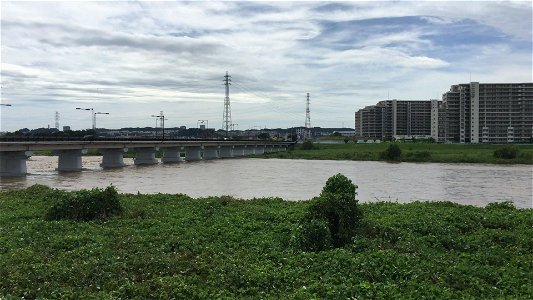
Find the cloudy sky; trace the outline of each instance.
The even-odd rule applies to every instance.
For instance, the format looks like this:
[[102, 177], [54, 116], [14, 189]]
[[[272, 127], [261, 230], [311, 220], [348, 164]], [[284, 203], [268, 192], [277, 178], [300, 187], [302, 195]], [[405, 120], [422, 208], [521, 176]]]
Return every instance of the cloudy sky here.
[[1, 107], [1, 130], [54, 126], [54, 113], [60, 112], [60, 125], [70, 125], [74, 130], [91, 127], [90, 113], [74, 109], [87, 106], [111, 114], [97, 116], [97, 127], [113, 128], [155, 126], [155, 119], [149, 116], [163, 111], [167, 117], [166, 126], [196, 127], [199, 120], [209, 120], [209, 127], [221, 129], [224, 97], [223, 76], [227, 70], [234, 80], [230, 90], [233, 120], [238, 129], [303, 126], [305, 121], [305, 94], [311, 94], [311, 122], [314, 127], [353, 127], [355, 111], [383, 99], [438, 99], [451, 85], [470, 81], [489, 82], [532, 82], [532, 2], [403, 2], [50, 2], [1, 2], [1, 8], [1, 102], [14, 105]]

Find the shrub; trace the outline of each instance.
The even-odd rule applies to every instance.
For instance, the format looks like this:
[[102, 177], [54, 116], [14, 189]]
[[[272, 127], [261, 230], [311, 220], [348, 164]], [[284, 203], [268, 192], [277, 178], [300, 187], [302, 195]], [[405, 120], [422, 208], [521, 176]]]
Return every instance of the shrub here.
[[388, 146], [388, 147], [385, 151], [381, 152], [381, 157], [384, 159], [393, 160], [397, 160], [400, 158], [401, 154], [401, 150], [399, 146], [397, 144], [393, 143]]
[[314, 145], [312, 141], [311, 140], [307, 140], [303, 142], [301, 148], [303, 150], [310, 150], [314, 149]]
[[313, 199], [311, 204], [307, 212], [302, 221], [300, 228], [298, 239], [300, 248], [307, 251], [319, 251], [328, 249], [330, 246], [339, 247], [343, 246], [351, 241], [360, 223], [361, 217], [361, 212], [358, 206], [358, 201], [355, 199], [357, 186], [342, 174], [338, 174], [328, 179], [319, 197]]
[[123, 212], [118, 197], [118, 193], [114, 187], [110, 186], [103, 190], [97, 188], [90, 190], [81, 190], [77, 192], [63, 193], [62, 200], [58, 203], [48, 209], [45, 216], [45, 220], [64, 220], [62, 219], [81, 221], [88, 221], [96, 219], [106, 219], [113, 215], [120, 214]]
[[323, 219], [309, 219], [301, 223], [298, 229], [299, 233], [297, 237], [297, 242], [301, 249], [308, 251], [319, 252], [331, 248], [332, 244], [331, 234], [329, 228], [327, 221]]
[[517, 147], [513, 146], [504, 146], [506, 147], [499, 148], [495, 150], [493, 154], [495, 156], [493, 157], [504, 159], [512, 159], [516, 158], [519, 154], [519, 150]]
[[337, 194], [348, 194], [350, 199], [355, 199], [357, 186], [352, 183], [352, 181], [342, 174], [338, 173], [327, 180], [325, 185], [321, 193], [321, 196], [328, 193]]

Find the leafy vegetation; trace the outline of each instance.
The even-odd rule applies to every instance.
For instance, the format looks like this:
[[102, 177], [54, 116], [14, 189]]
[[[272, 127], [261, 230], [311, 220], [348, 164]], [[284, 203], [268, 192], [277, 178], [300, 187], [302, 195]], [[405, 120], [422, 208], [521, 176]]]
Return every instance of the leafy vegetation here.
[[88, 221], [99, 219], [107, 219], [113, 215], [122, 214], [122, 208], [118, 198], [118, 193], [114, 187], [110, 186], [103, 190], [97, 188], [90, 190], [82, 190], [70, 193], [58, 190], [52, 190], [47, 196], [61, 201], [48, 208], [45, 215], [45, 220], [65, 220]]
[[331, 247], [342, 247], [351, 241], [355, 234], [361, 219], [361, 214], [356, 198], [356, 187], [348, 178], [341, 174], [338, 174], [328, 179], [319, 197], [312, 200], [307, 213], [302, 220], [302, 224], [298, 235], [298, 239], [301, 249], [311, 251], [320, 251], [325, 250]]
[[[530, 145], [513, 145], [513, 147], [519, 150], [515, 158], [509, 159], [495, 157], [494, 151], [503, 147], [499, 145], [475, 144], [436, 144], [417, 142], [415, 143], [396, 143], [401, 151], [398, 161], [409, 162], [432, 162], [455, 163], [483, 163], [506, 164], [533, 164], [533, 147]], [[387, 149], [391, 143], [385, 142], [377, 144], [326, 144], [314, 143], [312, 151], [302, 149], [301, 145], [296, 146], [294, 150], [286, 152], [265, 153], [256, 157], [275, 158], [300, 159], [341, 160], [376, 161], [389, 160], [380, 155]]]
[[494, 151], [494, 157], [502, 159], [512, 159], [516, 158], [519, 154], [519, 149], [514, 146], [504, 146], [506, 147], [499, 148]]
[[402, 152], [399, 146], [395, 143], [391, 143], [384, 151], [380, 153], [381, 158], [387, 160], [399, 160]]
[[302, 143], [301, 148], [303, 150], [310, 150], [314, 149], [314, 144], [312, 140], [307, 140]]
[[532, 263], [533, 209], [516, 209], [507, 203], [490, 205], [486, 208], [460, 205], [448, 202], [415, 202], [407, 204], [380, 202], [358, 204], [364, 218], [353, 240], [342, 247], [318, 252], [300, 250], [292, 246], [302, 217], [307, 213], [312, 201], [290, 202], [275, 198], [268, 198], [240, 201], [227, 196], [193, 199], [185, 195], [154, 194], [148, 195], [117, 194], [124, 212], [103, 221], [74, 222], [70, 220], [48, 221], [42, 215], [59, 200], [49, 196], [55, 191], [42, 186], [35, 186], [26, 190], [0, 191], [0, 298], [68, 298], [73, 299], [148, 298], [181, 298], [202, 299], [227, 298], [348, 299], [422, 299], [528, 299], [533, 293], [533, 267]]

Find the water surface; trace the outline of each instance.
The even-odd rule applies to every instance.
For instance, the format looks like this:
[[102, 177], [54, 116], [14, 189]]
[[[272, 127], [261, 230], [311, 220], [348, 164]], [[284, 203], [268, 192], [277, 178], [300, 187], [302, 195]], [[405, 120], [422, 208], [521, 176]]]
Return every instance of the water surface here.
[[3, 178], [0, 183], [0, 188], [24, 188], [38, 183], [66, 190], [76, 190], [84, 188], [103, 187], [113, 184], [119, 191], [127, 193], [183, 193], [195, 197], [201, 197], [215, 195], [228, 195], [246, 199], [256, 197], [280, 197], [287, 200], [307, 200], [319, 194], [327, 178], [338, 173], [344, 174], [359, 186], [358, 191], [360, 201], [395, 201], [399, 202], [447, 200], [463, 204], [482, 206], [495, 201], [513, 201], [517, 207], [533, 208], [533, 171], [530, 165], [451, 164], [443, 163], [396, 163], [360, 161], [304, 160], [270, 159], [227, 159], [146, 166], [133, 166], [133, 159], [125, 159], [126, 167], [117, 169], [104, 170], [100, 168], [101, 157], [93, 156], [83, 157], [84, 171], [72, 173], [59, 173], [55, 170], [57, 166], [57, 157], [49, 156], [33, 156], [28, 161], [28, 176], [19, 178]]

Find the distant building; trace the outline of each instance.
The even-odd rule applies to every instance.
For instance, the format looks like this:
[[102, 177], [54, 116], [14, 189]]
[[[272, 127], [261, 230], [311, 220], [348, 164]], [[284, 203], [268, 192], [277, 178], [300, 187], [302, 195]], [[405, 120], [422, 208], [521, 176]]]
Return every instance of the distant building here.
[[[439, 100], [395, 100], [384, 100], [377, 103], [376, 105], [368, 106], [355, 113], [355, 135], [359, 137], [378, 139], [426, 138], [433, 136], [432, 132], [438, 132], [438, 126], [437, 119], [439, 115], [438, 109], [441, 105]], [[435, 125], [435, 129], [431, 128]]]
[[486, 83], [472, 82], [467, 84], [452, 85], [449, 91], [442, 96], [445, 113], [443, 122], [445, 139], [446, 142], [468, 143], [517, 143], [530, 142], [533, 136], [533, 83]]
[[69, 126], [63, 126], [63, 132], [70, 131], [71, 131], [71, 127]]
[[436, 100], [385, 100], [359, 110], [355, 114], [355, 133], [358, 138], [373, 139], [432, 138], [440, 142], [465, 143], [530, 143], [533, 139], [533, 83], [486, 83], [470, 82], [472, 83], [452, 85], [449, 91], [443, 94], [442, 101]]

